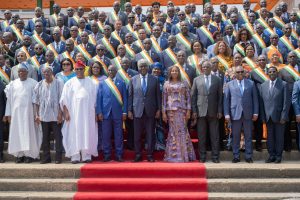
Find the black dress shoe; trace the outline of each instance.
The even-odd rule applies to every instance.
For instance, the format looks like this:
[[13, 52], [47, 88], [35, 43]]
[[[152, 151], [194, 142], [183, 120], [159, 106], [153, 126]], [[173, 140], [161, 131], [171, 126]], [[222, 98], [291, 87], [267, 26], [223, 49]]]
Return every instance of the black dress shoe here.
[[150, 162], [155, 162], [155, 160], [154, 160], [153, 156], [147, 156], [147, 161]]
[[253, 163], [253, 162], [252, 158], [249, 158], [244, 160], [248, 163]]
[[83, 163], [91, 163], [93, 161], [90, 159], [83, 161]]
[[75, 160], [70, 162], [73, 164], [77, 164], [81, 162], [79, 160]]
[[111, 161], [111, 157], [109, 156], [105, 156], [103, 161], [106, 162], [107, 162]]
[[281, 159], [277, 159], [273, 162], [277, 164], [281, 163]]
[[134, 157], [136, 158], [132, 161], [135, 162], [142, 162], [142, 156], [138, 156], [140, 155]]
[[275, 162], [275, 160], [277, 159], [270, 157], [264, 162], [266, 163], [270, 163]]
[[216, 163], [220, 163], [219, 159], [217, 158], [211, 160], [213, 161], [211, 162]]
[[42, 160], [41, 159], [40, 164], [44, 164], [51, 163], [51, 160], [49, 159], [45, 159], [47, 160]]
[[25, 163], [32, 163], [33, 162], [33, 158], [29, 157], [25, 157], [24, 162]]
[[15, 162], [18, 163], [24, 163], [24, 157], [17, 157]]
[[238, 158], [234, 158], [232, 161], [232, 163], [236, 163], [240, 162], [240, 159]]
[[206, 161], [206, 159], [200, 159], [199, 162], [201, 163], [205, 163]]
[[5, 161], [3, 155], [3, 153], [0, 153], [0, 163], [4, 163]]

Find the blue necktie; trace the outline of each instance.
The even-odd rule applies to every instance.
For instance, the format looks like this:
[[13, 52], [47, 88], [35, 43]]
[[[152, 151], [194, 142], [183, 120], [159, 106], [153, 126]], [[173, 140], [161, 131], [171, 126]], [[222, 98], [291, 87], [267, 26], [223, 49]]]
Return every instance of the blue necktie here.
[[243, 90], [242, 83], [243, 82], [239, 81], [239, 87], [241, 94], [242, 96], [243, 94]]
[[146, 93], [147, 87], [146, 82], [146, 78], [144, 75], [142, 78], [142, 88], [144, 96]]

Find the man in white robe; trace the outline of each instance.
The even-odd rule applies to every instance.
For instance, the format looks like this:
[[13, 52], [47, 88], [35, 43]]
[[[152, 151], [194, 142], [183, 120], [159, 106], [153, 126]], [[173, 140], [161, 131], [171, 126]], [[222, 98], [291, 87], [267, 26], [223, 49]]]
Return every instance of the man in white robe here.
[[18, 74], [19, 78], [9, 83], [6, 87], [5, 92], [7, 97], [6, 110], [5, 115], [8, 122], [10, 122], [10, 128], [8, 149], [8, 153], [13, 155], [18, 158], [16, 158], [16, 163], [31, 163], [34, 159], [39, 158], [40, 146], [42, 137], [38, 124], [35, 122], [33, 101], [32, 100], [34, 89], [37, 83], [34, 79], [28, 77], [28, 67], [23, 64], [19, 64]]
[[63, 145], [66, 152], [65, 157], [71, 157], [71, 161], [74, 165], [81, 161], [86, 163], [91, 162], [91, 156], [98, 156], [97, 146], [98, 140], [98, 135], [96, 123], [96, 118], [95, 109], [96, 101], [97, 87], [89, 77], [85, 78], [84, 74], [85, 66], [83, 62], [79, 60], [75, 65], [75, 69], [77, 76], [67, 82], [64, 86], [60, 102], [61, 107], [64, 113], [65, 122], [62, 129], [63, 141]]

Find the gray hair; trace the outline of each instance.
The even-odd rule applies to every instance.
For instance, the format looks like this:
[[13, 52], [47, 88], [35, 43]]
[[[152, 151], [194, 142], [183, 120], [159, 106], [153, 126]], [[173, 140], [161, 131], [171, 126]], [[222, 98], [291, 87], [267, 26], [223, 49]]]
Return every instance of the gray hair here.
[[201, 67], [202, 66], [205, 64], [209, 64], [210, 67], [212, 67], [211, 61], [208, 59], [203, 59], [200, 63]]
[[149, 66], [149, 64], [147, 60], [146, 59], [143, 59], [139, 60], [137, 64], [139, 69], [140, 69], [141, 66], [146, 65], [148, 68]]

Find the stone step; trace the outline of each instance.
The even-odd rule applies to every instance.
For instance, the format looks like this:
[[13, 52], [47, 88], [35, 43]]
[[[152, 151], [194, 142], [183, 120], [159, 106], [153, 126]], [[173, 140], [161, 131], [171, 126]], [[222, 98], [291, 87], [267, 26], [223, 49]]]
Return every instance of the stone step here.
[[270, 193], [275, 191], [284, 193], [287, 192], [299, 192], [300, 184], [300, 178], [273, 178], [263, 179], [249, 178], [243, 177], [245, 178], [234, 178], [226, 179], [222, 178], [218, 179], [208, 179], [208, 192], [225, 192], [223, 193], [230, 192], [244, 193], [251, 192], [257, 192], [266, 193], [264, 192]]
[[66, 192], [77, 191], [77, 180], [75, 179], [23, 179], [14, 179], [8, 178], [10, 179], [0, 179], [0, 191], [42, 191], [57, 192], [55, 191], [62, 192]]
[[[227, 161], [219, 164], [211, 163], [212, 162], [205, 163], [207, 176], [208, 179], [229, 178], [248, 178], [248, 177], [260, 179], [263, 178], [300, 178], [300, 163], [295, 161], [289, 161], [279, 164], [267, 164], [261, 161], [250, 164], [242, 162], [234, 164]], [[37, 163], [27, 164], [16, 164], [12, 162], [8, 162], [0, 165], [0, 179], [25, 179], [29, 178], [42, 179], [80, 179], [80, 168], [84, 164], [79, 164], [75, 165], [67, 163], [62, 164], [58, 165], [54, 164], [50, 164], [42, 165]]]
[[28, 192], [10, 191], [6, 191], [4, 192], [0, 192], [0, 200], [72, 200], [75, 193], [76, 192], [31, 192], [33, 191]]
[[[288, 161], [280, 164], [267, 164], [261, 161], [262, 162], [256, 162], [251, 164], [245, 163], [238, 163], [224, 162], [219, 164], [211, 163], [205, 163], [207, 176], [208, 179], [221, 178], [255, 178], [259, 179], [266, 178], [300, 178], [300, 167], [299, 162], [292, 161]], [[299, 191], [300, 193], [300, 188]]]
[[217, 193], [213, 192], [208, 194], [210, 200], [299, 200], [300, 198], [300, 193], [273, 193], [275, 192], [269, 193], [222, 193]]

